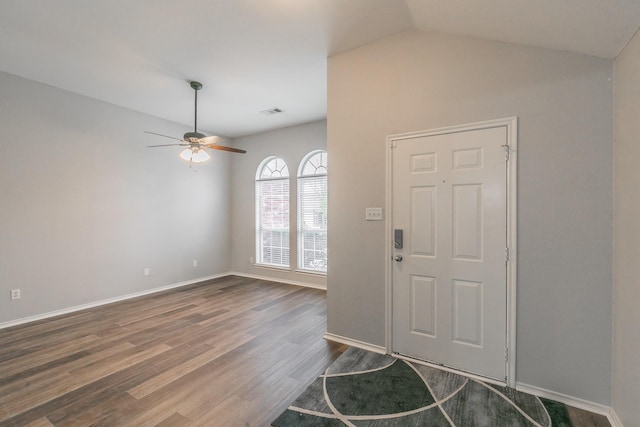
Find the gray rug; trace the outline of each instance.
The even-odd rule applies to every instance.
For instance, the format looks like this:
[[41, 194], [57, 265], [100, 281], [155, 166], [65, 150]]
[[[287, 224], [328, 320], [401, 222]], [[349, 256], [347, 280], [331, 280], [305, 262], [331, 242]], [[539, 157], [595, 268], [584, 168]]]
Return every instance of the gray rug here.
[[271, 425], [275, 427], [304, 426], [406, 427], [413, 426], [505, 426], [572, 427], [565, 405], [559, 403], [418, 364], [354, 348], [349, 348], [287, 408]]

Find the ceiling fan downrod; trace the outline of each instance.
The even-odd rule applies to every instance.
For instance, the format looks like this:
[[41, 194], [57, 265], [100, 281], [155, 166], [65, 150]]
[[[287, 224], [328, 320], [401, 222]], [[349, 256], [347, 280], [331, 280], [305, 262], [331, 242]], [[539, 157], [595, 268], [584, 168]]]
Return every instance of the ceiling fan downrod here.
[[197, 106], [198, 104], [197, 99], [197, 95], [198, 91], [202, 88], [202, 84], [200, 82], [194, 81], [190, 81], [190, 86], [194, 89], [195, 93], [195, 104], [194, 111], [195, 109], [194, 120], [194, 134], [197, 133]]

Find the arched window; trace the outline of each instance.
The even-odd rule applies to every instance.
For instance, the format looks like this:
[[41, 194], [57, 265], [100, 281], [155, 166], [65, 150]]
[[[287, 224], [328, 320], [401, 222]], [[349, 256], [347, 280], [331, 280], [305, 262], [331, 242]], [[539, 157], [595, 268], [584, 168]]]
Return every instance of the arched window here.
[[258, 168], [256, 175], [256, 262], [259, 264], [278, 267], [289, 267], [289, 173], [286, 163], [280, 157], [267, 157]]
[[327, 269], [327, 157], [326, 151], [317, 150], [310, 153], [302, 160], [298, 172], [298, 255], [297, 259], [298, 269], [322, 273], [326, 273]]

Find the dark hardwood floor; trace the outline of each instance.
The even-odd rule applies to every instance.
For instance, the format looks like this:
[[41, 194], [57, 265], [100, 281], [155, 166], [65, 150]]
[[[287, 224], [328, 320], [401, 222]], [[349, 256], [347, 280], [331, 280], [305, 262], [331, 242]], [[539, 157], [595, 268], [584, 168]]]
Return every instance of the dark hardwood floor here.
[[325, 291], [231, 276], [225, 278], [108, 305], [46, 320], [0, 330], [0, 426], [251, 426], [268, 426], [306, 386], [339, 356], [344, 347], [321, 339], [326, 329]]

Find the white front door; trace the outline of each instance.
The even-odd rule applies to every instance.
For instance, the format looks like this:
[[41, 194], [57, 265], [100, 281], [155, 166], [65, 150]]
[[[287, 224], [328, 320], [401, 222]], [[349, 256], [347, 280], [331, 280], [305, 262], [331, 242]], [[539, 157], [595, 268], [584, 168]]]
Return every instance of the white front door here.
[[392, 228], [403, 232], [403, 248], [393, 248], [392, 287], [392, 327], [391, 346], [393, 352], [451, 367], [502, 381], [506, 381], [507, 305], [507, 159], [505, 147], [508, 143], [506, 126], [404, 138], [392, 140]]

